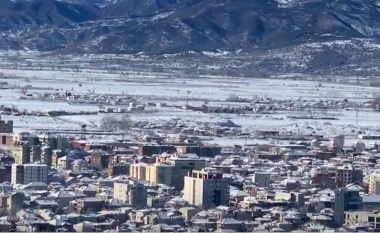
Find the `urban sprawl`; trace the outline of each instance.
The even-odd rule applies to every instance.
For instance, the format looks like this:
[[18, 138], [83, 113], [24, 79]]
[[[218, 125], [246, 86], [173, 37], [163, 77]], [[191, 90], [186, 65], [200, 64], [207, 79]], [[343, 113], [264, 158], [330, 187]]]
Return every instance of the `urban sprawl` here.
[[[337, 232], [380, 231], [380, 148], [378, 143], [380, 128], [371, 122], [372, 116], [379, 120], [377, 99], [373, 96], [345, 98], [326, 96], [322, 98], [275, 98], [278, 95], [249, 97], [231, 93], [224, 98], [201, 97], [200, 91], [194, 97], [189, 90], [176, 99], [150, 95], [98, 93], [96, 89], [80, 93], [81, 83], [68, 90], [61, 88], [42, 88], [32, 83], [19, 87], [6, 78], [2, 85], [0, 132], [1, 143], [0, 172], [0, 227], [1, 231], [26, 232], [257, 232]], [[335, 88], [335, 95], [354, 84], [328, 84], [315, 83], [305, 89], [322, 91], [326, 88]], [[58, 106], [54, 109], [23, 109], [37, 103], [43, 106]], [[286, 81], [277, 81], [284, 90], [297, 86]], [[368, 87], [364, 85], [353, 86], [358, 89]], [[256, 79], [257, 85], [264, 81]], [[20, 94], [14, 95], [18, 89]]]

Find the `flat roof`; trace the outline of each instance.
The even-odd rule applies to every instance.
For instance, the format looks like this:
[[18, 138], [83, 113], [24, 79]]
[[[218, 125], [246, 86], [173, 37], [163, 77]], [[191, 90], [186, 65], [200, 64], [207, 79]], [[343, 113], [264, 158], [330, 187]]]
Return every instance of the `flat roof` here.
[[24, 166], [42, 166], [47, 167], [47, 165], [46, 164], [38, 163], [30, 163], [28, 164], [24, 164]]

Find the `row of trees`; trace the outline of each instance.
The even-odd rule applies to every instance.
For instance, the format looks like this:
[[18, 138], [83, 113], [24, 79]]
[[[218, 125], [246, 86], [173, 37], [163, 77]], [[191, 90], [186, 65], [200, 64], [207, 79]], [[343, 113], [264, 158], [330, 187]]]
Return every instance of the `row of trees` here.
[[378, 96], [374, 98], [372, 102], [372, 107], [375, 111], [379, 112], [380, 110], [380, 96]]
[[100, 125], [100, 128], [105, 131], [111, 132], [120, 131], [126, 131], [130, 129], [133, 123], [130, 117], [126, 114], [119, 117], [110, 116], [102, 118]]

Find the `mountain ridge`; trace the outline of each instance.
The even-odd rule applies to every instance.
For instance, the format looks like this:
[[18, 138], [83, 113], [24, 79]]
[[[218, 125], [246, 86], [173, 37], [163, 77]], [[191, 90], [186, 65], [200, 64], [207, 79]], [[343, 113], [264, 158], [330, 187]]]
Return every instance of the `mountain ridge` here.
[[380, 10], [377, 0], [299, 0], [295, 1], [273, 0], [120, 0], [116, 1], [98, 0], [92, 4], [87, 0], [63, 0], [59, 1], [49, 0], [2, 0], [4, 4], [0, 12], [0, 49], [28, 49], [46, 51], [61, 51], [65, 53], [135, 53], [162, 54], [224, 50], [229, 51], [243, 49], [244, 51], [277, 49], [309, 43], [348, 39], [371, 39], [378, 40], [380, 36]]

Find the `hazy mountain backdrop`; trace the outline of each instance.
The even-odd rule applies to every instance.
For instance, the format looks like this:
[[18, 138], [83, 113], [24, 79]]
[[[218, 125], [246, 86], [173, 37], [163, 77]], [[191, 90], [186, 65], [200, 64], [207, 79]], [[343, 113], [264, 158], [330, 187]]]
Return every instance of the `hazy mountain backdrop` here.
[[64, 0], [60, 1], [46, 0], [1, 0], [0, 15], [0, 49], [35, 49], [44, 51], [61, 50], [65, 52], [122, 53], [133, 53], [142, 52], [158, 54], [177, 53], [189, 51], [240, 50], [246, 51], [275, 49], [315, 42], [356, 39], [378, 39], [380, 35], [380, 8], [378, 2], [373, 0], [269, 0]]

